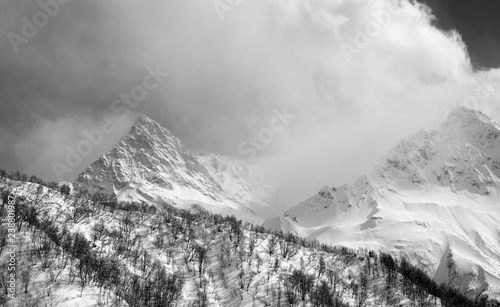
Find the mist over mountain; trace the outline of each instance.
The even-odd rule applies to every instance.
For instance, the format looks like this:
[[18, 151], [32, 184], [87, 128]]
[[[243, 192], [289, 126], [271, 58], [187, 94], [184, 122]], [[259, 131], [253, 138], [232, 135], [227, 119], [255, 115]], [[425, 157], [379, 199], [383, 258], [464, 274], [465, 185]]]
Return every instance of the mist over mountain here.
[[254, 222], [262, 222], [264, 218], [277, 214], [285, 208], [274, 208], [273, 200], [275, 197], [272, 183], [256, 165], [234, 157], [203, 153], [196, 155], [190, 152], [172, 133], [144, 115], [140, 115], [128, 134], [111, 150], [89, 166], [78, 178], [75, 184], [80, 188], [115, 195], [119, 201], [145, 202], [161, 207], [165, 204], [177, 205], [183, 208], [194, 207], [219, 213], [234, 213], [237, 217]]
[[500, 72], [498, 0], [470, 1], [444, 0], [210, 0], [149, 1], [1, 0], [0, 13], [0, 307], [90, 307], [96, 306], [165, 307], [500, 307]]
[[[500, 245], [498, 226], [500, 222], [499, 192], [500, 182], [500, 125], [482, 112], [460, 106], [452, 111], [439, 129], [428, 131], [422, 130], [398, 143], [369, 174], [361, 176], [353, 184], [334, 188], [325, 187], [315, 196], [286, 211], [283, 216], [269, 219], [263, 225], [269, 229], [288, 232], [325, 243], [382, 250], [398, 257], [406, 257], [416, 265], [421, 266], [439, 282], [451, 282], [464, 291], [479, 294], [487, 287], [489, 295], [497, 293], [500, 288]], [[204, 210], [225, 214], [233, 214], [244, 220], [259, 223], [283, 209], [276, 195], [276, 188], [254, 164], [233, 158], [211, 154], [193, 155], [167, 130], [142, 114], [130, 131], [113, 150], [103, 156], [80, 175], [76, 183], [78, 187], [115, 195], [119, 201], [145, 202], [159, 207], [168, 204], [195, 211]], [[447, 268], [447, 261], [452, 254], [455, 268]]]
[[[8, 306], [19, 300], [24, 304], [34, 303], [100, 306], [259, 306], [303, 305], [322, 306], [459, 306], [464, 307], [497, 306], [500, 293], [500, 192], [500, 124], [479, 111], [461, 107], [453, 110], [439, 129], [427, 132], [422, 130], [398, 143], [369, 174], [363, 175], [352, 184], [322, 188], [317, 194], [286, 211], [283, 216], [268, 219], [259, 225], [279, 201], [273, 198], [275, 187], [254, 164], [236, 158], [205, 153], [194, 155], [172, 133], [144, 115], [139, 116], [129, 133], [111, 150], [89, 166], [74, 182], [46, 183], [34, 176], [0, 170], [1, 213], [8, 221], [0, 226], [0, 258], [10, 258], [9, 266], [22, 265], [13, 275], [2, 279], [8, 292], [0, 294], [0, 301]], [[8, 239], [9, 229], [17, 229], [16, 239]], [[38, 291], [43, 283], [48, 294]], [[16, 283], [16, 276], [24, 289], [24, 293]], [[4, 249], [8, 241], [15, 248]]]
[[[324, 187], [315, 195], [290, 209], [282, 216], [268, 220], [263, 224], [268, 228], [281, 230], [326, 243], [383, 250], [399, 257], [406, 257], [416, 264], [422, 267], [438, 281], [448, 281], [463, 291], [480, 293], [488, 287], [488, 293], [498, 296], [500, 292], [500, 151], [500, 124], [479, 111], [466, 108], [457, 108], [451, 112], [447, 120], [436, 130], [419, 132], [403, 140], [386, 155], [372, 172], [358, 178], [354, 183], [336, 187]], [[450, 258], [454, 260], [454, 267], [446, 266]]]

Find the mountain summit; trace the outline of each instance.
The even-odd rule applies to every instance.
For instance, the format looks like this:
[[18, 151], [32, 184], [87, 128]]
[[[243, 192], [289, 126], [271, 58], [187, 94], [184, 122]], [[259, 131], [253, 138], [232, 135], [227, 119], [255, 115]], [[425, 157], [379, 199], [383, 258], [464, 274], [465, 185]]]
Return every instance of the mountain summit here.
[[256, 210], [265, 210], [265, 206], [270, 206], [271, 192], [271, 185], [260, 170], [253, 165], [235, 158], [211, 154], [196, 155], [192, 153], [169, 131], [145, 115], [140, 115], [128, 134], [110, 151], [102, 156], [77, 177], [77, 185], [92, 191], [99, 191], [109, 194], [114, 193], [121, 201], [142, 201], [157, 205], [167, 203], [197, 210], [209, 210], [216, 213], [233, 214], [242, 219], [257, 222], [263, 220], [255, 214]]
[[370, 173], [360, 177], [352, 184], [336, 187], [325, 187], [316, 194], [287, 211], [283, 216], [268, 220], [263, 224], [268, 228], [296, 233], [304, 237], [317, 239], [321, 242], [344, 245], [355, 248], [364, 247], [377, 250], [381, 249], [401, 257], [406, 257], [423, 268], [440, 282], [447, 281], [475, 295], [487, 289], [490, 295], [500, 295], [500, 169], [500, 125], [481, 112], [465, 108], [456, 108], [438, 130], [430, 131], [421, 131], [397, 144]]

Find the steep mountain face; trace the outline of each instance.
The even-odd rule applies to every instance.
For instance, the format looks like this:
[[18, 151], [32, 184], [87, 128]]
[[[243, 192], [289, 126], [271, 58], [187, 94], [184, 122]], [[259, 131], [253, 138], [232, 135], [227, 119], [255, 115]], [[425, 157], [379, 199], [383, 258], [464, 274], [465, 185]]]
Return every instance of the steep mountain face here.
[[255, 214], [255, 210], [269, 206], [272, 198], [272, 185], [255, 166], [235, 158], [209, 154], [195, 155], [185, 148], [180, 140], [166, 129], [144, 115], [140, 115], [128, 135], [124, 136], [115, 147], [92, 164], [78, 178], [75, 185], [93, 191], [99, 191], [110, 194], [115, 193], [119, 201], [141, 201], [159, 205], [166, 203], [196, 210], [209, 210], [216, 213], [234, 214], [239, 218], [253, 222], [259, 222], [263, 220]]
[[500, 294], [500, 125], [480, 112], [464, 108], [458, 108], [452, 112], [447, 120], [438, 130], [429, 132], [421, 131], [402, 141], [386, 155], [371, 173], [362, 176], [352, 184], [339, 187], [325, 187], [317, 194], [287, 211], [283, 216], [268, 220], [263, 224], [267, 227], [295, 233], [327, 243], [384, 250], [400, 257], [408, 257], [412, 262], [421, 266], [438, 281], [447, 281], [471, 295], [484, 291], [497, 298]]

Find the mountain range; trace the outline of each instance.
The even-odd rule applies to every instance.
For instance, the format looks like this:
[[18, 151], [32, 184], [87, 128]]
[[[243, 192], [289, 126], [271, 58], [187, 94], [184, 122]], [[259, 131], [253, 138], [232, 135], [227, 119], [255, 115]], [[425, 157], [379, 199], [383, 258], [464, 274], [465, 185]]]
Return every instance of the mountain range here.
[[326, 186], [310, 198], [289, 209], [281, 216], [269, 218], [262, 213], [275, 204], [276, 198], [273, 192], [274, 184], [254, 165], [238, 158], [205, 153], [193, 154], [172, 133], [144, 115], [139, 116], [136, 123], [114, 148], [92, 164], [80, 175], [75, 183], [79, 188], [116, 195], [119, 201], [144, 202], [160, 208], [166, 204], [193, 211], [209, 211], [226, 215], [234, 214], [239, 219], [260, 224], [271, 230], [288, 232], [324, 243], [384, 251], [398, 257], [408, 258], [410, 262], [422, 268], [438, 282], [447, 282], [473, 296], [484, 292], [494, 297], [500, 294], [500, 125], [481, 112], [462, 107], [454, 110], [437, 130], [419, 132], [403, 140], [392, 149], [371, 172], [360, 177], [354, 183], [336, 187]]
[[281, 216], [267, 220], [264, 224], [267, 228], [289, 232], [311, 239], [317, 239], [321, 242], [358, 248], [363, 247], [384, 251], [399, 257], [405, 257], [415, 264], [423, 268], [439, 282], [448, 282], [472, 295], [484, 292], [498, 296], [500, 289], [500, 125], [481, 112], [465, 108], [456, 108], [437, 130], [419, 132], [403, 140], [392, 149], [371, 172], [358, 178], [354, 183], [336, 187], [324, 187], [316, 194], [287, 211]]

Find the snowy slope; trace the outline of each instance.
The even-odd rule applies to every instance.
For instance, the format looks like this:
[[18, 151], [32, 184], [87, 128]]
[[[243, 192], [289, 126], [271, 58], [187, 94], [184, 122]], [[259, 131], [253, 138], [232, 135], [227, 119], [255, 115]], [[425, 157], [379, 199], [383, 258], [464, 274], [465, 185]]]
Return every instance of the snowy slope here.
[[[397, 256], [406, 256], [413, 262], [422, 266], [438, 281], [448, 281], [461, 289], [479, 292], [487, 288], [489, 294], [498, 297], [500, 292], [500, 125], [482, 113], [465, 108], [459, 108], [452, 112], [447, 120], [438, 130], [429, 132], [421, 131], [402, 141], [384, 157], [371, 173], [360, 177], [352, 184], [339, 187], [325, 187], [315, 195], [287, 211], [283, 216], [268, 220], [263, 224], [269, 228], [293, 232], [308, 238], [316, 238], [322, 242], [357, 247], [361, 246], [388, 251]], [[449, 257], [456, 264], [449, 270], [447, 266]]]
[[[358, 296], [353, 294], [361, 275], [368, 271], [366, 306], [415, 306], [415, 299], [411, 300], [398, 286], [390, 291], [382, 291], [386, 286], [386, 278], [379, 261], [360, 253], [357, 258], [354, 251], [332, 248], [325, 250], [311, 244], [304, 246], [297, 243], [298, 238], [289, 241], [270, 233], [253, 231], [254, 227], [247, 224], [238, 223], [241, 236], [236, 236], [234, 224], [205, 214], [188, 216], [183, 212], [168, 207], [165, 211], [126, 211], [115, 208], [111, 210], [102, 203], [92, 201], [91, 195], [67, 195], [34, 183], [15, 181], [0, 177], [0, 194], [13, 196], [21, 214], [19, 220], [25, 222], [16, 231], [18, 275], [29, 272], [30, 279], [26, 282], [18, 278], [19, 286], [15, 300], [9, 300], [5, 306], [125, 306], [239, 306], [243, 307], [264, 306], [288, 306], [286, 292], [289, 275], [298, 270], [313, 277], [314, 284], [327, 283], [332, 294], [346, 304], [334, 306], [358, 306]], [[158, 276], [151, 271], [163, 271], [167, 277], [178, 276], [183, 280], [178, 289], [180, 294], [175, 304], [138, 304], [129, 294], [140, 285], [152, 280]], [[94, 260], [86, 263], [94, 263], [87, 275], [93, 277], [84, 282], [80, 273], [83, 253], [70, 254], [73, 249], [86, 244], [76, 244], [76, 233], [83, 236]], [[112, 261], [119, 269], [118, 278], [100, 285], [94, 280], [117, 272], [109, 269]], [[0, 269], [6, 272], [10, 249], [0, 249]], [[297, 298], [294, 306], [312, 306], [310, 293], [304, 302]], [[197, 247], [204, 247], [206, 252], [201, 271]], [[172, 289], [172, 284], [160, 283], [150, 291], [154, 293], [159, 289]], [[7, 227], [7, 222], [0, 219], [0, 235]], [[430, 302], [436, 301], [433, 296], [425, 293], [423, 297]], [[319, 274], [321, 258], [324, 264], [323, 273]], [[54, 239], [63, 244], [55, 245]], [[139, 277], [131, 282], [133, 276]], [[4, 298], [2, 290], [0, 301]], [[438, 307], [443, 305], [437, 300]], [[26, 286], [27, 291], [20, 291]]]
[[120, 201], [143, 201], [154, 204], [168, 203], [197, 210], [207, 210], [217, 213], [234, 214], [239, 218], [253, 222], [261, 222], [261, 218], [255, 215], [255, 211], [270, 205], [271, 194], [271, 184], [255, 166], [238, 159], [211, 154], [195, 155], [185, 148], [180, 140], [160, 125], [144, 115], [140, 115], [128, 135], [124, 136], [115, 147], [92, 164], [77, 179], [76, 186], [93, 191], [101, 191], [109, 194], [115, 193]]

